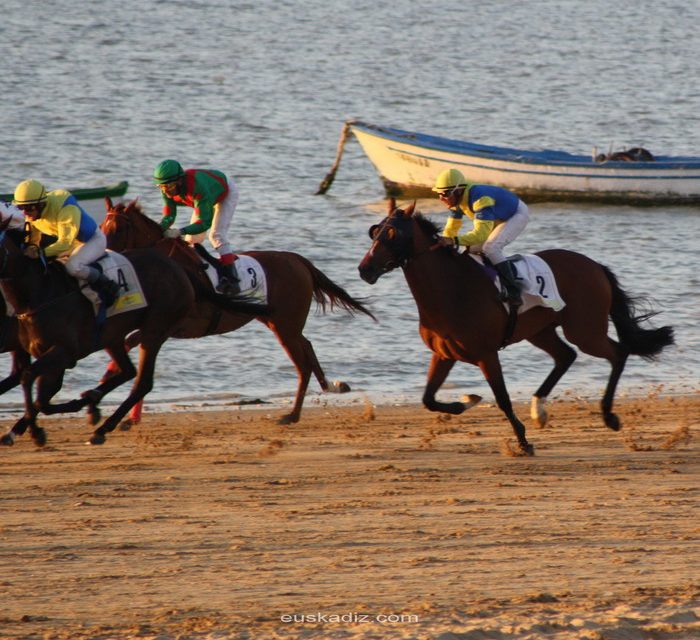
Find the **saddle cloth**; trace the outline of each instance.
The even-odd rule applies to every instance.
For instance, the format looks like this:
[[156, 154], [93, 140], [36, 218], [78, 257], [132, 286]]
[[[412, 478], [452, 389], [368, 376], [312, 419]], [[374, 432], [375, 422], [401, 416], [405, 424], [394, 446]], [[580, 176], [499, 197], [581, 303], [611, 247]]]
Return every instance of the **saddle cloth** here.
[[[106, 254], [97, 261], [106, 276], [110, 279], [118, 283], [120, 288], [118, 297], [114, 304], [107, 309], [105, 317], [110, 317], [124, 312], [136, 310], [147, 306], [147, 301], [137, 275], [131, 263], [121, 254], [108, 250]], [[101, 302], [99, 296], [86, 282], [81, 287], [82, 294], [93, 304], [94, 311], [97, 316]]]
[[[255, 259], [250, 256], [238, 253], [233, 265], [240, 283], [240, 294], [237, 294], [236, 298], [241, 298], [247, 301], [267, 304], [267, 286], [266, 275], [260, 263]], [[214, 288], [218, 285], [219, 277], [216, 269], [210, 268], [205, 269], [205, 270]]]
[[[519, 315], [536, 306], [543, 306], [559, 312], [566, 304], [559, 293], [554, 275], [547, 263], [539, 257], [531, 254], [517, 254], [509, 257], [516, 272], [516, 279], [521, 288], [523, 304], [518, 310]], [[501, 288], [500, 279], [492, 268], [485, 266], [481, 255], [473, 255], [469, 255], [485, 268], [500, 293]], [[507, 303], [503, 304], [508, 307]]]

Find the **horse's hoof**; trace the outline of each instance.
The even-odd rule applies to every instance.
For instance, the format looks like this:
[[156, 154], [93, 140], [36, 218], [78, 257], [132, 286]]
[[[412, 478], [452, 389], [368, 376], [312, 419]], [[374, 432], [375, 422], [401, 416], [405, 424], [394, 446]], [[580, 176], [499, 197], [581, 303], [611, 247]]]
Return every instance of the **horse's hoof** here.
[[44, 429], [40, 427], [35, 427], [37, 428], [32, 429], [31, 434], [32, 439], [37, 446], [42, 447], [46, 445], [47, 439], [46, 433]]
[[104, 434], [100, 433], [95, 433], [89, 440], [87, 444], [94, 445], [101, 445], [105, 443], [106, 442], [106, 438]]
[[298, 418], [296, 418], [291, 414], [286, 414], [278, 419], [277, 424], [282, 425], [290, 425], [290, 424], [298, 422]]
[[469, 408], [467, 405], [461, 402], [456, 402], [452, 403], [448, 403], [443, 405], [442, 412], [447, 413], [453, 415], [459, 415]]
[[332, 388], [331, 390], [336, 393], [347, 393], [351, 391], [350, 386], [345, 382], [338, 380], [334, 380], [331, 386]]
[[481, 402], [483, 398], [481, 396], [474, 394], [463, 395], [461, 399], [465, 410], [469, 409]]
[[524, 445], [522, 444], [519, 446], [523, 456], [527, 456], [529, 457], [534, 456], [534, 447], [532, 444], [528, 443]]
[[128, 418], [119, 423], [118, 428], [121, 431], [127, 431], [131, 430], [132, 426], [135, 424], [132, 419]]
[[606, 426], [614, 431], [619, 431], [621, 428], [621, 424], [619, 419], [616, 414], [612, 413], [604, 415], [604, 421]]
[[15, 439], [15, 435], [11, 432], [3, 434], [0, 438], [0, 446], [13, 446]]

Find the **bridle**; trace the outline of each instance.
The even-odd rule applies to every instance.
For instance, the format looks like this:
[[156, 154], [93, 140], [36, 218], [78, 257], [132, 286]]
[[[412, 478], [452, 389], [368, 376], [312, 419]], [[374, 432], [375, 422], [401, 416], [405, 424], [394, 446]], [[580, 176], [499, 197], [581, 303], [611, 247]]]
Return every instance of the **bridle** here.
[[373, 242], [367, 255], [373, 256], [377, 247], [382, 244], [390, 253], [393, 258], [386, 262], [381, 269], [382, 275], [398, 267], [404, 268], [410, 260], [430, 252], [437, 247], [437, 236], [433, 237], [436, 243], [425, 249], [416, 250], [413, 243], [413, 220], [410, 216], [405, 217], [399, 213], [390, 215], [381, 223], [370, 226], [369, 235]]

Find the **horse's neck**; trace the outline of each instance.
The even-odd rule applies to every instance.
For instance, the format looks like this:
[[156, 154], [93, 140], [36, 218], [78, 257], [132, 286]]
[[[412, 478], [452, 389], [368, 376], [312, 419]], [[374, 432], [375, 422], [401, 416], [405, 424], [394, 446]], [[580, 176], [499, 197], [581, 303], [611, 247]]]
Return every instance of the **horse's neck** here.
[[59, 264], [48, 264], [47, 272], [43, 272], [38, 264], [32, 266], [20, 275], [2, 280], [3, 295], [17, 313], [25, 313], [42, 305], [51, 299], [64, 295], [78, 286], [77, 281], [66, 273], [64, 268]]
[[426, 246], [417, 249], [416, 253], [408, 262], [404, 268], [405, 277], [414, 297], [419, 305], [424, 304], [439, 308], [447, 304], [452, 306], [456, 298], [470, 301], [477, 304], [489, 282], [488, 278], [476, 262], [465, 256], [453, 255], [443, 249], [431, 250]]

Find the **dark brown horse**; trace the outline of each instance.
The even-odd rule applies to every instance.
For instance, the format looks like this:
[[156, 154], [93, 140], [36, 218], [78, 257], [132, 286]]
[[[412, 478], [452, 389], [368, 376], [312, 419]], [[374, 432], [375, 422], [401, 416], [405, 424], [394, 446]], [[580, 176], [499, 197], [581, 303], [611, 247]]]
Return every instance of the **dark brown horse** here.
[[[296, 253], [281, 251], [254, 251], [243, 254], [256, 258], [265, 272], [268, 284], [268, 300], [271, 311], [269, 317], [258, 317], [276, 336], [297, 370], [298, 386], [292, 411], [279, 419], [281, 424], [295, 423], [299, 420], [311, 373], [315, 375], [323, 391], [346, 391], [350, 388], [343, 383], [338, 389], [329, 383], [319, 363], [311, 342], [302, 334], [313, 299], [324, 309], [339, 306], [352, 313], [361, 312], [374, 319], [372, 313], [359, 301], [350, 296], [344, 289], [332, 281], [307, 259]], [[155, 247], [178, 262], [194, 277], [199, 278], [203, 286], [213, 289], [207, 275], [202, 268], [202, 260], [191, 246], [181, 239], [164, 239], [160, 225], [146, 216], [137, 201], [114, 205], [108, 199], [106, 216], [101, 226], [108, 240], [108, 247], [118, 251], [139, 247]], [[225, 333], [237, 330], [249, 322], [252, 317], [233, 312], [221, 311], [203, 297], [188, 316], [183, 328], [175, 337], [192, 338]]]
[[[0, 225], [0, 282], [6, 299], [15, 309], [19, 323], [19, 340], [24, 349], [37, 359], [20, 374], [25, 397], [25, 425], [29, 425], [35, 438], [43, 431], [35, 424], [38, 411], [49, 414], [66, 411], [75, 411], [99, 401], [104, 395], [135, 376], [136, 380], [130, 394], [111, 416], [94, 432], [90, 443], [100, 444], [132, 407], [152, 389], [156, 357], [163, 343], [178, 327], [194, 304], [195, 295], [192, 283], [181, 267], [158, 252], [145, 250], [129, 252], [128, 256], [138, 277], [148, 304], [145, 308], [125, 312], [109, 317], [100, 326], [96, 323], [92, 304], [81, 294], [77, 281], [68, 276], [62, 265], [25, 257], [20, 247], [6, 232], [6, 225]], [[118, 372], [80, 399], [61, 404], [51, 404], [51, 400], [61, 387], [65, 370], [74, 367], [79, 360], [100, 349], [106, 350], [118, 367]], [[125, 336], [140, 329], [140, 355], [138, 373], [125, 350]], [[33, 401], [33, 384], [37, 380], [37, 401]]]
[[[359, 265], [360, 276], [371, 285], [382, 275], [400, 266], [418, 306], [421, 337], [433, 353], [423, 398], [424, 405], [430, 410], [460, 415], [467, 407], [462, 402], [444, 403], [436, 400], [437, 393], [457, 360], [479, 365], [494, 394], [497, 404], [511, 423], [523, 453], [530, 454], [534, 451], [526, 438], [524, 426], [514, 413], [504, 381], [498, 354], [506, 333], [508, 314], [491, 279], [476, 261], [449, 248], [437, 248], [438, 227], [414, 211], [415, 202], [404, 211], [396, 208], [392, 199], [388, 217], [370, 229], [371, 247]], [[634, 316], [634, 305], [609, 269], [579, 253], [563, 250], [548, 250], [538, 254], [554, 272], [559, 292], [567, 305], [560, 311], [537, 306], [519, 315], [510, 343], [527, 340], [554, 358], [554, 368], [533, 396], [532, 416], [542, 425], [546, 422], [545, 399], [576, 358], [576, 352], [558, 336], [556, 328], [560, 326], [566, 338], [585, 353], [609, 360], [612, 370], [602, 401], [603, 420], [610, 429], [619, 430], [620, 422], [612, 410], [615, 389], [629, 354], [651, 359], [673, 342], [673, 328], [643, 329], [639, 323], [650, 315]], [[619, 341], [608, 338], [608, 317], [614, 323]]]

